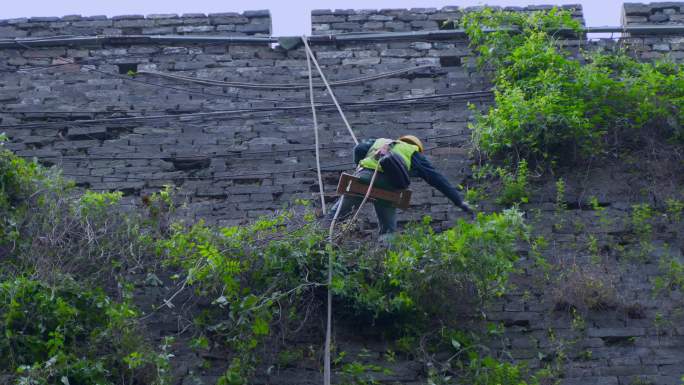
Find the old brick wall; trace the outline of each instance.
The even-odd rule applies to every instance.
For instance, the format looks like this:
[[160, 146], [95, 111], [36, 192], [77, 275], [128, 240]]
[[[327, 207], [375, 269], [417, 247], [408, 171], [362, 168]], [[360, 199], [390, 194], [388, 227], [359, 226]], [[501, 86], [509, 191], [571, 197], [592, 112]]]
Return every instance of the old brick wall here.
[[[312, 10], [312, 34], [317, 35], [363, 32], [400, 32], [442, 30], [447, 22], [459, 20], [463, 12], [479, 8], [475, 7], [462, 8], [455, 6], [448, 6], [440, 9], [434, 8], [388, 9], [367, 9], [361, 10], [339, 9], [332, 10], [328, 9]], [[535, 5], [523, 7], [503, 7], [502, 9], [518, 12], [528, 12], [553, 9], [554, 5]], [[572, 10], [574, 17], [584, 23], [581, 4], [566, 5], [558, 6], [563, 9]]]
[[[622, 19], [625, 26], [636, 26], [640, 25], [653, 26], [684, 26], [684, 7], [682, 3], [672, 2], [659, 2], [650, 4], [628, 3], [623, 7]], [[634, 49], [640, 57], [646, 60], [659, 59], [667, 57], [681, 61], [684, 57], [684, 38], [681, 33], [663, 34], [654, 35], [649, 33], [636, 33], [631, 32], [625, 42]]]
[[110, 18], [106, 16], [90, 16], [72, 15], [61, 17], [35, 17], [0, 20], [0, 38], [15, 38], [20, 37], [37, 38], [72, 35], [82, 36], [99, 35], [169, 35], [173, 34], [184, 35], [214, 35], [233, 36], [256, 35], [271, 35], [271, 25], [270, 12], [266, 10], [259, 11], [248, 11], [241, 14], [232, 12], [208, 14], [200, 13], [178, 15], [172, 14], [130, 15], [115, 16]]
[[[308, 107], [307, 68], [302, 47], [288, 50], [265, 43], [202, 43], [111, 40], [99, 44], [0, 48], [0, 132], [6, 132], [12, 141], [6, 146], [21, 155], [59, 166], [82, 187], [98, 190], [122, 189], [131, 202], [168, 184], [179, 186], [190, 216], [224, 224], [237, 224], [288, 205], [295, 198], [311, 199], [317, 191], [311, 113]], [[679, 384], [684, 365], [681, 295], [676, 292], [654, 297], [652, 280], [661, 273], [657, 260], [665, 254], [681, 258], [684, 242], [681, 224], [664, 220], [645, 261], [634, 263], [625, 250], [637, 247], [629, 236], [631, 204], [643, 202], [662, 206], [662, 196], [676, 196], [683, 182], [670, 174], [678, 166], [667, 164], [663, 175], [638, 165], [617, 162], [565, 175], [570, 205], [563, 227], [558, 225], [553, 177], [535, 182], [535, 194], [524, 208], [539, 234], [552, 242], [544, 256], [562, 266], [590, 265], [589, 234], [600, 244], [602, 264], [621, 295], [622, 307], [585, 316], [583, 330], [568, 312], [554, 311], [557, 281], [545, 279], [529, 257], [522, 259], [515, 289], [489, 309], [490, 320], [506, 324], [502, 342], [513, 357], [537, 369], [552, 362], [559, 351], [566, 354], [563, 384]], [[410, 104], [354, 105], [350, 102], [428, 96], [488, 89], [487, 76], [476, 69], [466, 39], [416, 37], [411, 40], [312, 44], [328, 79], [335, 81], [412, 68], [410, 72], [370, 81], [334, 87], [357, 137], [397, 136], [409, 132], [425, 139], [431, 160], [456, 184], [465, 179], [473, 162], [467, 123], [472, 117], [463, 99], [424, 99]], [[56, 36], [66, 34], [186, 34], [222, 36], [270, 34], [270, 17], [263, 11], [235, 14], [96, 18], [76, 17], [0, 21], [0, 38]], [[313, 34], [437, 30], [443, 21], [460, 15], [460, 8], [440, 9], [341, 11], [313, 11]], [[351, 170], [352, 141], [336, 111], [329, 105], [319, 109], [325, 188], [331, 193], [340, 171]], [[399, 214], [402, 221], [417, 219], [426, 213], [445, 226], [462, 216], [442, 195], [416, 180], [412, 208]], [[621, 41], [644, 61], [667, 56], [682, 60], [682, 35], [632, 35]], [[684, 3], [625, 4], [626, 25], [677, 22], [684, 13]], [[175, 371], [191, 385], [196, 377], [211, 383], [223, 370], [220, 353], [197, 358], [194, 352], [178, 352], [183, 359]], [[131, 77], [124, 74], [130, 69], [158, 71], [221, 81], [305, 85], [297, 89], [258, 89], [185, 83], [144, 74]], [[305, 363], [260, 378], [260, 383], [299, 384], [319, 383], [318, 370]], [[374, 362], [381, 364], [386, 345], [339, 330], [337, 343], [351, 354], [368, 348]], [[423, 383], [424, 371], [420, 363], [399, 360], [382, 382]], [[137, 121], [78, 124], [72, 120], [155, 116], [178, 115]], [[612, 223], [601, 225], [596, 212], [588, 209], [590, 196], [598, 197]], [[178, 327], [176, 318], [150, 320], [160, 335]], [[164, 288], [145, 288], [150, 304], [157, 304], [169, 295]], [[260, 112], [199, 115], [187, 114], [263, 108]], [[324, 88], [316, 88], [315, 99], [322, 104], [331, 102]], [[202, 372], [201, 360], [213, 360], [213, 369]], [[488, 99], [469, 99], [480, 108], [488, 105]], [[493, 203], [483, 202], [482, 210], [496, 209]], [[612, 48], [615, 43], [597, 42], [590, 44]], [[587, 41], [570, 41], [573, 50]]]

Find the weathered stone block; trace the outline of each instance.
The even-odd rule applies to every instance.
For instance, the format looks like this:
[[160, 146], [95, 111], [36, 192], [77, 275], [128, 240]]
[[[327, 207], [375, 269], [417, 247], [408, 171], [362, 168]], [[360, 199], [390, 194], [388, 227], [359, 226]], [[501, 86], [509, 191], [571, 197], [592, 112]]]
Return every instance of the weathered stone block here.
[[83, 19], [85, 20], [73, 22], [72, 25], [76, 27], [90, 27], [94, 28], [109, 27], [113, 25], [113, 21], [111, 20], [93, 20]]
[[172, 13], [168, 14], [153, 14], [147, 15], [147, 19], [157, 20], [168, 19], [177, 19], [179, 15]]
[[652, 22], [656, 23], [668, 21], [669, 20], [669, 16], [665, 14], [661, 13], [657, 13], [657, 14], [650, 15], [648, 18], [649, 21]]
[[267, 34], [271, 32], [271, 23], [249, 23], [251, 24], [236, 25], [236, 32], [253, 33], [263, 33]]
[[213, 26], [208, 25], [190, 26], [184, 26], [186, 25], [182, 26], [176, 27], [176, 31], [179, 33], [207, 33], [213, 31], [214, 31], [215, 27]]
[[368, 20], [373, 21], [380, 21], [384, 22], [387, 21], [391, 21], [395, 19], [395, 17], [386, 15], [379, 15], [375, 14], [377, 15], [370, 15], [368, 18]]
[[341, 22], [345, 22], [346, 20], [346, 16], [324, 15], [317, 16], [313, 15], [311, 19], [312, 24], [313, 23], [326, 23]]
[[144, 15], [134, 14], [132, 15], [122, 15], [114, 16], [110, 19], [113, 20], [133, 20], [144, 19]]
[[255, 18], [270, 18], [270, 11], [268, 10], [251, 10], [243, 12], [244, 17]]

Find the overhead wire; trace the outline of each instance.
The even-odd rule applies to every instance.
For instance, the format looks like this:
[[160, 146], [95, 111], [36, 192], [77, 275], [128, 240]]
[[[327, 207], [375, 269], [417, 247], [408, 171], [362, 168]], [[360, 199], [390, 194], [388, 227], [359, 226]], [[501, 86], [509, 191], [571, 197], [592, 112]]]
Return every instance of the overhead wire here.
[[[51, 160], [57, 158], [60, 162], [66, 160], [74, 161], [107, 160], [153, 160], [176, 161], [182, 161], [201, 160], [209, 158], [236, 158], [242, 160], [269, 159], [265, 157], [245, 158], [245, 156], [268, 154], [285, 153], [310, 152], [315, 150], [312, 146], [286, 149], [273, 149], [258, 151], [228, 150], [228, 153], [222, 154], [213, 153], [204, 155], [178, 155], [174, 153], [163, 154], [152, 156], [133, 156], [129, 155], [121, 156], [78, 155], [55, 155], [41, 156], [41, 159]], [[427, 143], [433, 140], [455, 137], [464, 135], [459, 133], [434, 136], [428, 136], [424, 138]], [[330, 146], [320, 146], [324, 150], [339, 150], [348, 148], [348, 144], [341, 144]], [[18, 155], [29, 158], [35, 157], [34, 155]], [[454, 123], [465, 123], [468, 121], [451, 121]], [[437, 147], [425, 149], [428, 151]]]
[[[264, 157], [246, 158], [244, 156], [281, 153], [312, 152], [314, 148], [312, 145], [307, 147], [303, 147], [287, 149], [273, 149], [258, 151], [230, 150], [224, 154], [217, 154], [215, 153], [203, 155], [178, 155], [173, 153], [163, 154], [152, 156], [133, 156], [129, 155], [123, 156], [74, 155], [57, 155], [41, 156], [41, 159], [76, 160], [74, 161], [87, 160], [149, 160], [180, 161], [202, 160], [209, 158], [236, 158], [241, 160], [268, 159]], [[429, 136], [425, 137], [425, 142], [464, 135], [462, 134], [445, 134], [447, 135]], [[333, 146], [321, 146], [321, 149], [328, 150], [339, 150], [348, 148], [349, 144], [340, 144]], [[35, 156], [33, 155], [18, 156], [30, 158]], [[467, 121], [455, 121], [455, 123], [464, 123]], [[427, 151], [438, 147], [427, 148]]]
[[[423, 102], [407, 103], [415, 100], [426, 100], [448, 98], [457, 98], [460, 96], [469, 96], [479, 100], [492, 95], [492, 91], [486, 90], [464, 93], [450, 93], [401, 98], [383, 99], [355, 102], [341, 102], [340, 105], [366, 105], [379, 104], [411, 105], [432, 104]], [[90, 110], [59, 111], [51, 110], [23, 110], [19, 109], [15, 110], [0, 109], [0, 114], [46, 114], [69, 115], [86, 114], [147, 113], [153, 112], [158, 113], [167, 113], [174, 112], [173, 108], [162, 110], [102, 110], [98, 111]], [[278, 111], [278, 107], [272, 108], [262, 107], [260, 108], [248, 108], [236, 110], [225, 110], [219, 109], [206, 111], [191, 112], [193, 113], [179, 111], [174, 114], [169, 114], [169, 117], [175, 116], [179, 117], [190, 116], [193, 114], [210, 112], [214, 113], [247, 112], [263, 112]], [[287, 110], [295, 110], [308, 108], [303, 106], [285, 106]], [[334, 104], [317, 104], [316, 106], [320, 108], [332, 107]], [[67, 120], [63, 123], [78, 122], [82, 120]], [[44, 124], [42, 123], [25, 123], [28, 124]], [[59, 122], [43, 122], [49, 124]], [[131, 116], [131, 118], [136, 118], [139, 116]], [[1, 127], [12, 128], [7, 126], [0, 126]], [[142, 119], [146, 116], [140, 116]]]
[[[230, 82], [199, 78], [160, 72], [156, 71], [140, 71], [137, 73], [199, 84], [238, 88], [257, 89], [270, 89], [299, 90], [309, 88], [308, 84], [284, 83], [274, 83], [270, 84], [260, 83], [236, 82]], [[330, 86], [340, 86], [356, 84], [368, 81], [376, 80], [428, 68], [435, 67], [431, 65], [425, 65], [421, 66], [411, 67], [382, 73], [343, 80], [332, 81], [328, 82]], [[314, 83], [312, 87], [319, 88], [327, 88], [325, 83]]]
[[[94, 119], [88, 119], [15, 124], [5, 125], [0, 125], [0, 129], [23, 128], [30, 128], [62, 126], [86, 124], [109, 123], [123, 123], [144, 120], [174, 119], [187, 118], [219, 116], [235, 114], [254, 113], [271, 113], [279, 111], [286, 111], [308, 109], [311, 107], [303, 104], [296, 106], [284, 106], [268, 107], [246, 108], [231, 110], [221, 110], [204, 112], [172, 114], [141, 116]], [[439, 98], [445, 98], [458, 99], [471, 97], [476, 98], [491, 95], [491, 90], [482, 91], [451, 93], [403, 98], [385, 99], [368, 101], [350, 102], [342, 103], [343, 105], [353, 107], [359, 106], [392, 105], [411, 104], [410, 102], [418, 100], [427, 100]], [[336, 106], [330, 103], [316, 104], [316, 108], [329, 108]]]
[[[268, 175], [291, 174], [302, 172], [316, 171], [316, 167], [303, 168], [286, 170], [270, 171], [252, 172], [227, 175], [198, 176], [176, 175], [172, 175], [161, 177], [144, 177], [113, 175], [86, 175], [66, 173], [61, 174], [65, 176], [88, 178], [96, 177], [106, 179], [102, 182], [117, 181], [131, 181], [186, 180], [210, 180], [214, 181], [240, 179]], [[350, 162], [342, 162], [322, 165], [320, 170], [328, 172], [338, 171], [337, 167], [354, 165], [356, 163]], [[448, 143], [432, 146], [425, 149], [426, 152], [441, 148], [451, 147], [461, 143], [459, 142]], [[169, 171], [172, 172], [182, 172], [180, 171]]]
[[[43, 69], [73, 64], [81, 65], [83, 69], [126, 81], [162, 88], [169, 89], [185, 93], [209, 96], [215, 96], [223, 98], [232, 97], [238, 99], [250, 101], [264, 101], [280, 103], [287, 102], [281, 99], [275, 99], [260, 97], [250, 97], [238, 95], [222, 94], [215, 93], [203, 90], [198, 91], [162, 84], [154, 83], [147, 81], [134, 78], [128, 75], [115, 74], [111, 72], [99, 70], [93, 65], [71, 61], [71, 62], [49, 65], [42, 67], [33, 67], [36, 69]], [[179, 80], [198, 84], [228, 88], [267, 89], [298, 90], [309, 86], [308, 85], [298, 84], [263, 84], [240, 82], [226, 82], [188, 77], [180, 75], [169, 74], [153, 71], [139, 71], [135, 74], [154, 75], [164, 78]], [[424, 66], [410, 67], [402, 69], [371, 75], [348, 79], [329, 82], [331, 86], [340, 86], [356, 84], [363, 82], [375, 80], [433, 67], [429, 65]], [[317, 83], [313, 85], [317, 88], [325, 87], [324, 83]], [[22, 69], [6, 72], [22, 72]]]
[[232, 97], [240, 100], [278, 102], [278, 103], [287, 102], [281, 99], [275, 99], [259, 97], [252, 97], [230, 94], [222, 94], [206, 91], [205, 90], [199, 91], [192, 90], [169, 85], [153, 83], [128, 76], [117, 74], [111, 72], [99, 70], [98, 69], [88, 65], [83, 65], [82, 67], [87, 70], [93, 72], [135, 83], [178, 91], [189, 94], [194, 94], [208, 96], [214, 96], [224, 98]]
[[12, 69], [0, 68], [0, 73], [15, 73], [28, 72], [37, 71], [59, 67], [71, 64], [75, 64], [73, 63], [56, 63], [58, 64], [53, 64], [41, 66], [25, 67], [24, 68]]
[[[234, 98], [239, 100], [256, 101], [264, 101], [276, 103], [283, 103], [282, 99], [248, 97], [237, 95], [219, 94], [203, 90], [198, 91], [167, 85], [154, 83], [122, 75], [100, 70], [91, 65], [76, 63], [72, 59], [68, 62], [45, 66], [47, 67], [60, 66], [71, 64], [80, 64], [82, 69], [127, 81], [145, 85], [169, 89], [189, 94], [196, 94], [206, 96], [214, 96], [222, 98]], [[428, 65], [401, 69], [378, 74], [332, 82], [329, 84], [338, 85], [353, 84], [395, 75], [426, 68], [432, 68]], [[143, 116], [112, 118], [122, 122], [131, 119], [155, 119], [171, 117], [167, 116], [153, 115], [155, 116]], [[387, 103], [408, 101], [414, 98], [400, 98], [398, 99], [387, 99], [372, 101], [376, 103]], [[273, 106], [271, 107], [263, 107], [258, 110], [266, 110], [285, 109], [289, 107], [300, 108], [308, 108], [304, 106]], [[281, 84], [261, 84], [266, 88], [274, 86], [299, 88], [303, 85], [293, 84], [289, 85]], [[426, 99], [438, 97], [447, 97], [452, 95], [445, 94], [421, 96], [421, 98]], [[229, 87], [234, 83], [224, 82], [217, 82], [220, 84], [211, 84], [216, 86]], [[328, 89], [339, 112], [340, 107], [329, 86]], [[261, 85], [251, 83], [238, 83], [234, 84], [248, 87]], [[236, 113], [257, 110], [254, 108], [230, 111]], [[352, 105], [367, 102], [341, 102], [346, 105]], [[470, 93], [474, 95], [480, 93], [491, 93], [487, 90]], [[46, 122], [44, 123], [27, 123], [30, 124], [59, 124], [55, 122]], [[229, 111], [209, 111], [209, 113], [229, 113]], [[23, 113], [20, 111], [0, 111], [4, 113]], [[59, 111], [61, 115], [74, 114], [66, 111]], [[349, 130], [351, 130], [345, 116], [342, 117]], [[191, 115], [179, 113], [172, 116], [186, 116]], [[321, 73], [324, 82], [323, 87], [327, 82], [325, 76]], [[74, 124], [80, 124], [78, 120], [70, 120]], [[321, 72], [317, 62], [314, 56], [314, 63]], [[320, 105], [319, 108], [329, 107], [326, 105]], [[8, 126], [1, 126], [5, 128], [13, 128]], [[176, 75], [169, 75], [173, 77], [179, 77]], [[143, 71], [142, 73], [153, 73]], [[143, 111], [147, 113], [151, 111]]]

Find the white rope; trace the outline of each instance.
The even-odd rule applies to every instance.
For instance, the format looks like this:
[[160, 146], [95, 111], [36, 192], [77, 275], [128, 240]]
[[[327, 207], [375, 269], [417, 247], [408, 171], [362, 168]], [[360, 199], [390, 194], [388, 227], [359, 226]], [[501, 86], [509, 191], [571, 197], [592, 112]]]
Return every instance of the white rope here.
[[327, 80], [316, 59], [312, 51], [309, 46], [308, 41], [306, 37], [301, 37], [308, 55], [310, 57], [317, 69], [321, 78], [325, 84], [328, 91], [350, 134], [355, 144], [355, 145], [359, 143], [339, 104]]
[[[331, 290], [332, 282], [332, 246], [330, 251], [328, 249], [328, 270], [327, 293], [327, 310], [326, 333], [324, 352], [324, 385], [331, 385], [331, 335], [332, 313], [332, 294]], [[329, 228], [328, 241], [331, 246], [333, 245], [333, 236], [334, 228], [343, 204], [344, 198], [342, 194], [338, 202], [337, 207]]]
[[[320, 161], [319, 140], [317, 118], [316, 110], [314, 100], [314, 94], [311, 61], [310, 57], [307, 54], [307, 60], [308, 74], [309, 84], [310, 100], [314, 125], [315, 147], [316, 163], [319, 187], [320, 196], [322, 212], [324, 216], [326, 214], [326, 210], [324, 194], [324, 188], [322, 178]], [[306, 39], [303, 36], [302, 39]]]
[[[327, 295], [327, 311], [326, 334], [324, 356], [324, 385], [331, 385], [331, 356], [330, 352], [331, 344], [332, 305], [332, 294], [331, 290], [332, 284], [332, 250], [329, 250], [328, 259], [328, 272]], [[335, 225], [344, 202], [344, 195], [341, 195], [334, 215], [329, 228], [328, 239], [329, 244], [333, 245], [334, 241], [333, 234]], [[377, 173], [377, 168], [373, 174], [367, 191], [355, 214], [352, 218], [349, 225], [344, 229], [348, 229], [358, 216], [363, 206], [370, 196]]]
[[355, 214], [352, 218], [347, 227], [348, 228], [353, 225], [353, 224], [357, 218], [364, 204], [365, 204], [369, 197], [371, 193], [378, 171], [378, 169], [376, 168], [371, 178], [369, 186], [367, 191]]

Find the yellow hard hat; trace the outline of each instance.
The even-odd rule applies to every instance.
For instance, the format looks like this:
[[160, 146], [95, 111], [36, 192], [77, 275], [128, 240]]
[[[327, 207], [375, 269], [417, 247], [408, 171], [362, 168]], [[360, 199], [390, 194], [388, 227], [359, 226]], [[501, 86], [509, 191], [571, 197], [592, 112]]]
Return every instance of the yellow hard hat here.
[[424, 151], [424, 147], [421, 141], [416, 136], [410, 135], [404, 135], [399, 138], [399, 140], [416, 146], [419, 148], [419, 152], [423, 152]]

